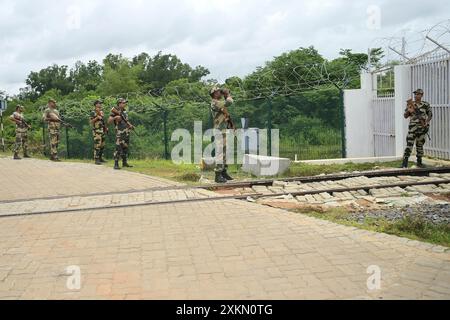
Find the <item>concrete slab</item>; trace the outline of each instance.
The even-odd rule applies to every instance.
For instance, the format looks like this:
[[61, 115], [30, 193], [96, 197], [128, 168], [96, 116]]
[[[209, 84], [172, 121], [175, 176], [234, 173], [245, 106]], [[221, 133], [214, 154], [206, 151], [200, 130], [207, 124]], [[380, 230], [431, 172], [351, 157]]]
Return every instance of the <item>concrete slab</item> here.
[[277, 176], [282, 174], [286, 172], [289, 168], [291, 164], [290, 160], [286, 158], [271, 157], [267, 156], [251, 155], [245, 155], [244, 157], [242, 170], [245, 172], [250, 173], [256, 176]]

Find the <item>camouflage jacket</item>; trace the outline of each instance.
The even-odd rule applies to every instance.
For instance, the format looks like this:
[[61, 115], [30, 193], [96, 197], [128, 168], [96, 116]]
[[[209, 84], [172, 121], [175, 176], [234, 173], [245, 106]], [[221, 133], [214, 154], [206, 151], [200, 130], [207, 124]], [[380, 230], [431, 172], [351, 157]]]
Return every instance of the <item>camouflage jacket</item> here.
[[213, 121], [214, 129], [217, 129], [222, 130], [227, 128], [226, 118], [224, 112], [222, 111], [224, 107], [229, 107], [233, 104], [234, 100], [230, 97], [225, 100], [221, 100], [213, 99], [211, 103], [211, 107], [210, 107], [212, 115]]
[[113, 109], [115, 109], [117, 114], [115, 114], [112, 109], [110, 116], [112, 117], [116, 117], [117, 115], [118, 114], [121, 113], [123, 117], [118, 123], [115, 123], [115, 127], [116, 131], [126, 131], [129, 129], [128, 125], [126, 121], [128, 121], [128, 114], [126, 110], [121, 111], [118, 109], [114, 107]]
[[[96, 121], [92, 126], [94, 132], [102, 133], [105, 131], [106, 125], [104, 119], [99, 120], [101, 121]], [[95, 119], [97, 116], [97, 114], [95, 110], [91, 112], [90, 117], [91, 120]]]
[[[21, 132], [27, 131], [28, 127], [22, 122], [18, 123], [16, 121], [16, 131], [20, 131]], [[11, 115], [11, 119], [14, 119], [22, 121], [24, 120], [24, 117], [22, 113], [16, 111]]]
[[[410, 124], [414, 125], [423, 126], [424, 126], [427, 121], [431, 121], [431, 120], [433, 116], [430, 104], [427, 102], [423, 101], [420, 103], [414, 102], [415, 109], [415, 113], [411, 114], [410, 115]], [[407, 107], [404, 114], [408, 113], [408, 108]]]
[[[43, 116], [43, 120], [46, 121], [50, 114], [54, 114], [55, 115], [60, 119], [60, 114], [58, 110], [56, 109], [47, 108], [44, 112]], [[62, 125], [58, 122], [52, 122], [48, 121], [48, 129], [59, 130], [61, 126]]]

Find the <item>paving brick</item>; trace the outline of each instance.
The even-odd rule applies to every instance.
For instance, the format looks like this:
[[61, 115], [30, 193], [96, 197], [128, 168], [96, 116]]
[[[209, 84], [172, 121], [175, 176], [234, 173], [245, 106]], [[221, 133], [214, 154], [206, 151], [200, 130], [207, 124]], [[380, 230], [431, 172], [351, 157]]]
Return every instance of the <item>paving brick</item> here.
[[[189, 203], [90, 211], [74, 214], [63, 213], [3, 219], [0, 227], [0, 299], [240, 299], [295, 299], [408, 298], [449, 299], [450, 254], [446, 248], [379, 234], [338, 225], [299, 214], [240, 201], [228, 200], [203, 203]], [[169, 186], [171, 182], [121, 171], [118, 186], [110, 184], [104, 185], [103, 177], [112, 178], [116, 172], [107, 168], [85, 165], [64, 163], [55, 165], [35, 160], [20, 162], [20, 169], [27, 173], [25, 180], [13, 181], [11, 190], [7, 189], [2, 196], [17, 199], [28, 193], [32, 196], [47, 196], [58, 192], [68, 195], [80, 192], [96, 192], [99, 187], [107, 191], [128, 190], [151, 186]], [[119, 203], [128, 203], [133, 201], [188, 198], [200, 195], [207, 197], [214, 193], [209, 192], [179, 191], [168, 192], [134, 193], [113, 198]], [[367, 269], [371, 265], [381, 266], [384, 288], [379, 292], [369, 294], [366, 287]], [[63, 272], [69, 265], [79, 265], [81, 269], [82, 290], [70, 291], [65, 287], [68, 275]], [[1, 158], [0, 176], [10, 177], [11, 172], [17, 172], [17, 162]], [[62, 205], [83, 206], [85, 198], [73, 198]], [[318, 202], [319, 197], [297, 197], [299, 201]], [[336, 200], [332, 195], [321, 193], [320, 201]], [[49, 170], [48, 181], [42, 179], [42, 167]], [[111, 202], [112, 198], [97, 197], [98, 203]], [[357, 194], [338, 193], [341, 200]], [[28, 207], [22, 204], [10, 208], [22, 211]], [[366, 183], [367, 179], [347, 181], [353, 183]], [[45, 204], [36, 202], [36, 207], [45, 208]], [[372, 196], [365, 195], [366, 199], [375, 200]], [[79, 177], [88, 179], [86, 185]], [[95, 179], [88, 178], [92, 174], [97, 175]]]

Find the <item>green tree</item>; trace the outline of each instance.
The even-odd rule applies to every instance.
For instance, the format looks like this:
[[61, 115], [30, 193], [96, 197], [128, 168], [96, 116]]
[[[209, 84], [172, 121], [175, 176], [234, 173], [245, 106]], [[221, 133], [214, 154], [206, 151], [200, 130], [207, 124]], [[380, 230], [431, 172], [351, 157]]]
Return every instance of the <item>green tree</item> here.
[[162, 88], [172, 81], [180, 79], [187, 79], [191, 82], [201, 81], [199, 80], [209, 74], [209, 70], [201, 66], [198, 66], [193, 69], [190, 65], [182, 62], [176, 55], [168, 54], [163, 54], [160, 52], [153, 57], [150, 57], [146, 54], [143, 53], [133, 58], [133, 63], [137, 65], [142, 65], [143, 68], [139, 75], [140, 82], [148, 89], [157, 88]]
[[70, 72], [70, 77], [73, 81], [76, 91], [95, 91], [100, 83], [102, 79], [102, 73], [103, 67], [96, 61], [90, 61], [86, 64], [78, 60]]
[[55, 64], [37, 72], [31, 72], [26, 80], [26, 84], [30, 86], [33, 91], [39, 96], [40, 96], [49, 90], [54, 89], [59, 90], [64, 95], [68, 94], [74, 90], [74, 84], [71, 77], [68, 73], [68, 66], [59, 66]]
[[109, 65], [111, 64], [105, 64], [103, 74], [103, 80], [98, 87], [98, 91], [101, 95], [106, 96], [116, 95], [121, 94], [139, 91], [140, 88], [138, 82], [138, 75], [141, 69], [140, 66], [131, 66], [127, 60], [123, 60], [117, 63], [114, 68]]

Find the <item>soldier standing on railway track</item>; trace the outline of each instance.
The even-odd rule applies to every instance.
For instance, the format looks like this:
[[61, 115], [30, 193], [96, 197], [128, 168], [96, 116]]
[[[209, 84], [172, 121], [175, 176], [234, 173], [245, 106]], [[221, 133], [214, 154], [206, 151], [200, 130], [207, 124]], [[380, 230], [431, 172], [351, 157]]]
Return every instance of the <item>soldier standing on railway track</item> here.
[[93, 133], [94, 147], [94, 158], [96, 166], [106, 162], [103, 158], [103, 155], [105, 147], [105, 142], [106, 134], [108, 133], [108, 129], [105, 123], [103, 110], [102, 105], [103, 101], [98, 100], [94, 102], [95, 110], [91, 112], [90, 118], [90, 122], [92, 126]]
[[226, 146], [227, 142], [226, 137], [226, 129], [233, 129], [234, 125], [232, 122], [227, 108], [233, 104], [233, 98], [228, 90], [220, 89], [215, 87], [210, 90], [210, 95], [212, 99], [211, 105], [211, 109], [213, 120], [214, 129], [222, 131], [222, 141], [216, 141], [216, 152], [215, 183], [225, 183], [229, 180], [234, 180], [228, 173], [227, 170], [228, 168], [226, 155], [227, 151]]
[[14, 155], [13, 160], [20, 160], [19, 153], [21, 147], [23, 148], [24, 158], [30, 158], [28, 151], [28, 131], [32, 127], [25, 121], [23, 113], [25, 108], [20, 105], [16, 105], [16, 111], [10, 116], [10, 120], [16, 124], [16, 130], [15, 128], [16, 137], [14, 151]]
[[402, 166], [402, 168], [408, 168], [408, 162], [412, 152], [414, 144], [416, 144], [417, 160], [417, 167], [423, 168], [424, 166], [422, 160], [424, 153], [424, 149], [423, 149], [427, 135], [429, 131], [431, 121], [433, 116], [430, 104], [422, 100], [424, 93], [423, 89], [417, 89], [414, 93], [415, 100], [408, 100], [408, 105], [404, 115], [405, 119], [410, 118], [409, 128], [407, 138], [407, 146], [405, 150]]

